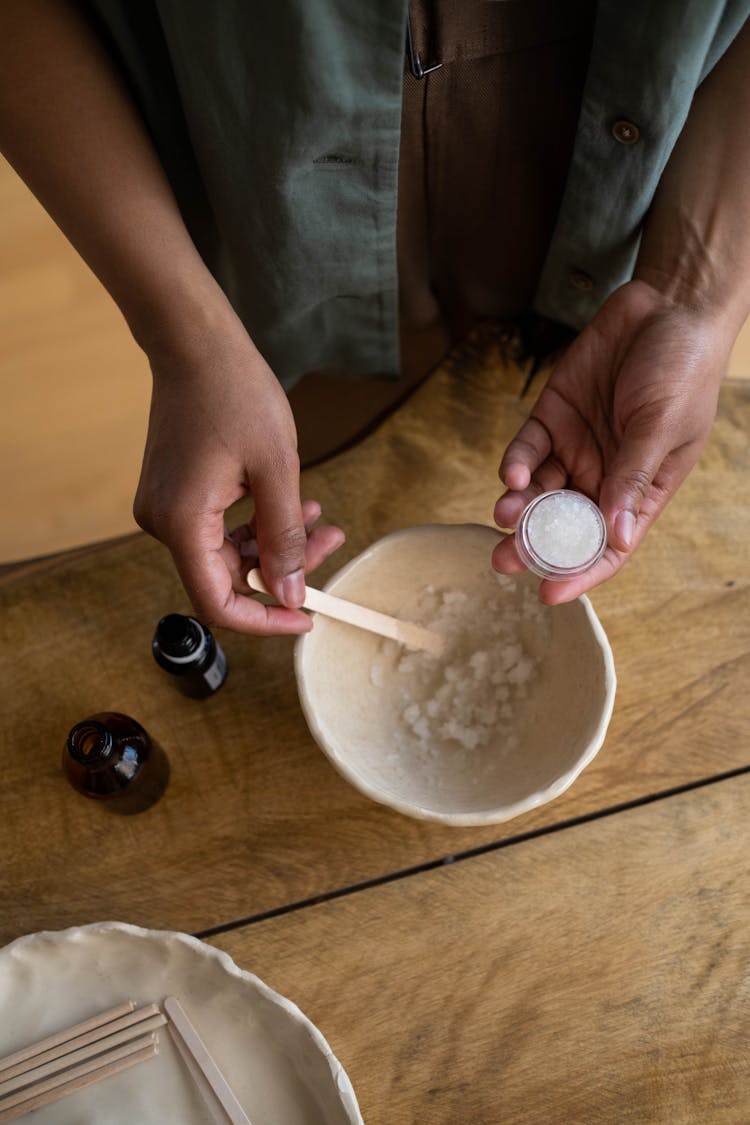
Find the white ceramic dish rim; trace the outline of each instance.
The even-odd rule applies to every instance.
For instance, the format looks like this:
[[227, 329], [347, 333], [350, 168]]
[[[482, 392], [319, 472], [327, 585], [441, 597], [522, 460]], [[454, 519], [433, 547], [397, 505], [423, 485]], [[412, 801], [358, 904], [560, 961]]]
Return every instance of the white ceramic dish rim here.
[[[582, 604], [594, 636], [602, 651], [605, 668], [605, 698], [601, 716], [586, 752], [573, 767], [550, 785], [502, 809], [460, 813], [448, 813], [413, 804], [383, 791], [365, 780], [334, 751], [326, 747], [322, 729], [316, 718], [307, 688], [303, 685], [301, 673], [306, 641], [309, 634], [301, 634], [295, 643], [294, 664], [298, 693], [304, 716], [317, 744], [339, 773], [360, 792], [374, 801], [413, 818], [462, 827], [472, 827], [504, 822], [549, 802], [567, 790], [597, 754], [604, 742], [613, 711], [616, 691], [616, 674], [612, 649], [603, 627], [586, 595], [581, 595], [577, 600]], [[407, 536], [418, 528], [405, 528], [387, 534], [345, 564], [322, 588], [332, 594], [347, 574], [383, 542]], [[419, 530], [485, 526], [492, 531], [497, 531], [487, 525], [467, 524], [419, 524]]]
[[82, 933], [94, 934], [113, 931], [149, 939], [180, 942], [202, 955], [214, 959], [225, 972], [248, 983], [295, 1022], [303, 1026], [310, 1038], [326, 1060], [332, 1080], [353, 1125], [364, 1125], [354, 1090], [348, 1075], [322, 1033], [295, 1003], [274, 990], [256, 975], [239, 967], [229, 954], [183, 932], [153, 929], [113, 920], [108, 920], [75, 926], [60, 930], [43, 930], [21, 936], [0, 948], [0, 956], [11, 955], [15, 951], [42, 939], [64, 947], [65, 942]]

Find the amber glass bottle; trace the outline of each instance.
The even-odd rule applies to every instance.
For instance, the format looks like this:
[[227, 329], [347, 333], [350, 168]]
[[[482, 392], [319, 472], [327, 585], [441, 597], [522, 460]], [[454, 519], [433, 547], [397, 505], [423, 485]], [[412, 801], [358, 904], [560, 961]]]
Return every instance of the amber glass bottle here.
[[209, 697], [221, 687], [227, 676], [227, 662], [223, 651], [208, 628], [192, 617], [178, 614], [169, 614], [158, 622], [152, 644], [154, 658], [161, 668], [170, 673], [181, 692], [191, 698], [200, 699]]
[[63, 752], [63, 770], [74, 789], [86, 796], [107, 802], [113, 812], [128, 814], [142, 811], [154, 804], [162, 795], [168, 783], [169, 765], [163, 750], [153, 741], [143, 727], [129, 716], [115, 712], [100, 712], [92, 715], [79, 722], [69, 731]]

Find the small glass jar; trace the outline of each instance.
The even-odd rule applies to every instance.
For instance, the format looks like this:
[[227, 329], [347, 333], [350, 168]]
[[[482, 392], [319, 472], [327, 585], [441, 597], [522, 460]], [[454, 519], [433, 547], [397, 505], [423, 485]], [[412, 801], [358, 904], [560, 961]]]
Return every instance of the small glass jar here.
[[533, 572], [543, 579], [563, 581], [584, 573], [602, 557], [606, 547], [606, 524], [602, 513], [596, 504], [586, 496], [573, 490], [560, 489], [542, 493], [529, 503], [520, 517], [515, 534], [515, 545], [519, 558]]

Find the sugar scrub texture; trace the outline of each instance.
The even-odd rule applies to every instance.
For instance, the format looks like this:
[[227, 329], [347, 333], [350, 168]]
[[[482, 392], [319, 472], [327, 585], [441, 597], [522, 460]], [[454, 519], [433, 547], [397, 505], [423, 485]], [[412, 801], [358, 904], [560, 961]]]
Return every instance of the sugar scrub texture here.
[[571, 568], [583, 566], [595, 556], [601, 545], [602, 537], [602, 526], [596, 509], [586, 497], [570, 492], [552, 493], [541, 498], [529, 515], [526, 534], [529, 545], [539, 558], [549, 565], [561, 568]]
[[408, 652], [385, 640], [371, 666], [371, 682], [386, 696], [396, 695], [399, 720], [393, 730], [393, 749], [388, 762], [396, 771], [401, 764], [422, 771], [424, 781], [441, 788], [441, 763], [450, 759], [451, 768], [463, 766], [471, 782], [477, 785], [485, 778], [487, 761], [506, 754], [518, 747], [517, 714], [531, 687], [548, 633], [547, 613], [531, 590], [519, 585], [514, 578], [489, 574], [475, 591], [426, 588], [413, 604], [402, 607], [401, 614], [441, 633], [446, 639], [446, 651], [441, 660], [423, 653]]

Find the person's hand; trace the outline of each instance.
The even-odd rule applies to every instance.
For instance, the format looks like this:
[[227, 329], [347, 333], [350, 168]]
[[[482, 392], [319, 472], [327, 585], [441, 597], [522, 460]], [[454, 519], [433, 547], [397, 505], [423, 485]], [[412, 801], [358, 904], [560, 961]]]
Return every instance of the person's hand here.
[[[311, 629], [311, 619], [299, 609], [304, 597], [305, 573], [315, 568], [344, 541], [343, 531], [334, 527], [311, 528], [321, 513], [314, 500], [301, 505], [295, 425], [286, 395], [238, 321], [203, 336], [186, 342], [179, 351], [151, 358], [154, 384], [146, 448], [133, 510], [139, 525], [168, 547], [197, 615], [207, 624], [260, 635], [300, 633]], [[256, 511], [250, 524], [233, 530], [225, 528], [225, 509], [248, 492], [253, 496]], [[268, 607], [251, 597], [244, 575], [257, 564], [280, 607]]]
[[[636, 279], [617, 290], [558, 362], [530, 415], [508, 447], [500, 465], [500, 476], [507, 489], [495, 506], [495, 520], [501, 528], [514, 528], [526, 504], [540, 492], [566, 487], [581, 491], [599, 504], [607, 523], [608, 545], [601, 560], [581, 576], [562, 582], [542, 581], [539, 596], [548, 605], [569, 601], [615, 574], [638, 545], [695, 464], [709, 434], [715, 415], [719, 387], [734, 339], [719, 317], [671, 302], [652, 287]], [[493, 552], [493, 566], [503, 574], [524, 569], [515, 550], [514, 537], [509, 535]]]

